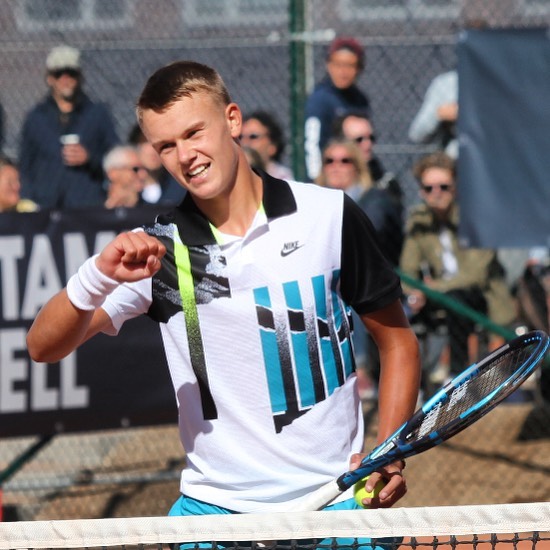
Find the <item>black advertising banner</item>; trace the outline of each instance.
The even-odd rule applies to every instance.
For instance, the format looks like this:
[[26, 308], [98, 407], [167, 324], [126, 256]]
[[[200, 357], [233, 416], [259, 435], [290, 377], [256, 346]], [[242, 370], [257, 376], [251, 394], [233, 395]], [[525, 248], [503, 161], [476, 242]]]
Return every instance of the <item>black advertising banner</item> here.
[[460, 149], [458, 163], [459, 200], [461, 209], [460, 234], [466, 245], [477, 247], [521, 247], [550, 246], [550, 89], [550, 38], [548, 29], [505, 29], [499, 30], [471, 30], [464, 32], [458, 45], [459, 71], [459, 126]]
[[126, 426], [152, 425], [177, 421], [175, 400], [165, 359], [158, 326], [145, 316], [127, 322], [117, 336], [98, 335], [56, 365], [37, 363], [28, 358], [25, 340], [27, 331], [37, 313], [47, 300], [65, 286], [67, 280], [89, 256], [101, 250], [117, 233], [153, 221], [159, 209], [151, 206], [132, 209], [92, 209], [68, 211], [46, 211], [27, 214], [2, 213], [0, 219], [0, 437], [105, 429]]

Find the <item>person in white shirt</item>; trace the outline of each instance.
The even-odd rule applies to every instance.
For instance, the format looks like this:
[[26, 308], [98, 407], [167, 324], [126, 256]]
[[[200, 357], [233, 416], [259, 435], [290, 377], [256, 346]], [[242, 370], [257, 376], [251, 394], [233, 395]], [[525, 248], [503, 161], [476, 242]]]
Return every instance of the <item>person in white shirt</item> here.
[[456, 70], [451, 70], [435, 77], [428, 87], [421, 106], [414, 118], [409, 128], [409, 138], [413, 143], [432, 144], [438, 149], [444, 150], [450, 157], [456, 159], [458, 155], [458, 144], [456, 126], [458, 118], [458, 74]]
[[[359, 207], [341, 191], [276, 179], [265, 173], [257, 174], [250, 168], [238, 137], [242, 134], [242, 115], [215, 69], [192, 61], [179, 61], [158, 69], [148, 80], [138, 100], [137, 117], [146, 136], [173, 177], [188, 191], [184, 200], [175, 210], [141, 229], [120, 234], [97, 255], [87, 260], [63, 290], [42, 307], [27, 336], [28, 351], [35, 361], [55, 362], [99, 332], [115, 335], [126, 320], [145, 313], [159, 323], [179, 409], [179, 428], [187, 460], [181, 479], [181, 495], [170, 512], [176, 515], [271, 511], [285, 509], [351, 467], [355, 468], [363, 455], [363, 414], [356, 385], [348, 310], [353, 306], [381, 349], [383, 380], [380, 387], [378, 441], [386, 439], [412, 414], [416, 403], [420, 370], [418, 344], [402, 309], [400, 280], [379, 249], [372, 225]], [[365, 504], [389, 507], [406, 493], [402, 461], [397, 461], [371, 475], [366, 486], [370, 490], [381, 477], [388, 483], [377, 498], [363, 500]], [[332, 502], [328, 510], [358, 508], [350, 492]]]

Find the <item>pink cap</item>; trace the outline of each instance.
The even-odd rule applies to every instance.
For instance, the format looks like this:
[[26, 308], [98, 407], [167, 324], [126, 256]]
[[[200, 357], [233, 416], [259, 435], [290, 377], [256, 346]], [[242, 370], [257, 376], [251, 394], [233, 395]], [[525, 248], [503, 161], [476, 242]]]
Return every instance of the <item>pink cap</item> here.
[[363, 46], [355, 39], [350, 37], [338, 37], [333, 40], [329, 47], [328, 53], [328, 57], [329, 57], [336, 52], [342, 50], [346, 50], [350, 51], [355, 54], [358, 58], [359, 62], [359, 66], [362, 68], [364, 65], [364, 59], [365, 55]]

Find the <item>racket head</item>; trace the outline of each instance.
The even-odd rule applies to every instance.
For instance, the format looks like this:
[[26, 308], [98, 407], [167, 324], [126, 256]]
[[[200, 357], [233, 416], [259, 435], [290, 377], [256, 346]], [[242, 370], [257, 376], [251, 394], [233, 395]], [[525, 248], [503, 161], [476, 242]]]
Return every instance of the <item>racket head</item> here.
[[400, 438], [404, 445], [413, 446], [417, 453], [434, 446], [434, 441], [446, 440], [451, 437], [483, 416], [512, 394], [537, 368], [547, 352], [550, 342], [548, 335], [541, 331], [533, 331], [512, 340], [499, 348], [479, 362], [472, 365], [440, 389], [407, 423], [407, 429], [401, 432]]
[[469, 367], [459, 375], [445, 385], [431, 398], [404, 424], [389, 438], [370, 453], [356, 470], [342, 475], [338, 480], [339, 487], [344, 490], [352, 486], [355, 482], [376, 470], [396, 460], [414, 455], [436, 446], [466, 428], [495, 407], [512, 393], [532, 374], [542, 361], [550, 344], [550, 338], [542, 331], [532, 331], [516, 338], [505, 344], [483, 359]]

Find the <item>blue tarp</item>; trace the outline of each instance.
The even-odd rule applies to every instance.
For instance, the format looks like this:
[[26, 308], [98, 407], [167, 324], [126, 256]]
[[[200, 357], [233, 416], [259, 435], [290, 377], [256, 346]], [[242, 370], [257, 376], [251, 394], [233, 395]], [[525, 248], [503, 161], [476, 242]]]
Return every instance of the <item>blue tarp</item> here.
[[550, 246], [550, 37], [548, 29], [467, 30], [462, 34], [458, 46], [459, 96], [459, 139], [458, 180], [461, 211], [460, 235], [465, 245], [475, 247], [519, 247]]

